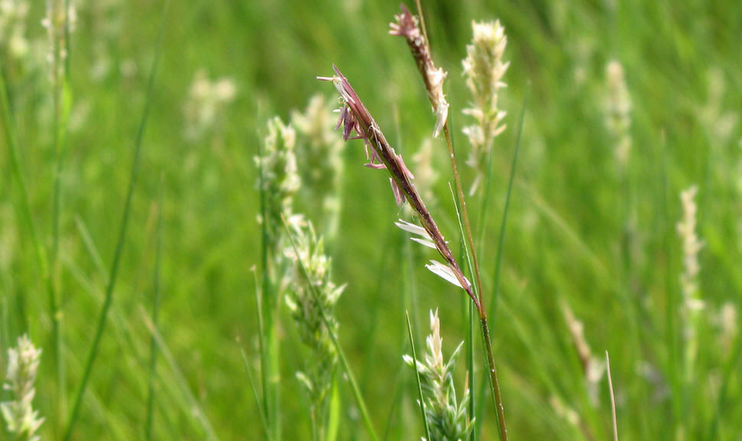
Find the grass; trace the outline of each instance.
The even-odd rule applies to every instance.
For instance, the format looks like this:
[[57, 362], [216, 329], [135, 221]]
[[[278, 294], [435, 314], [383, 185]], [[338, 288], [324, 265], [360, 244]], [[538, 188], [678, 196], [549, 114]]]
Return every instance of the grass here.
[[[7, 346], [26, 331], [44, 351], [35, 404], [47, 421], [41, 428], [43, 439], [60, 440], [65, 435], [58, 403], [80, 404], [71, 439], [267, 439], [260, 417], [270, 424], [262, 398], [258, 313], [252, 267], [262, 268], [257, 169], [253, 162], [266, 121], [275, 113], [288, 122], [291, 109], [303, 109], [316, 91], [334, 99], [328, 86], [313, 79], [338, 64], [416, 175], [410, 159], [432, 132], [434, 118], [406, 44], [386, 33], [399, 2], [177, 1], [167, 7], [157, 76], [150, 96], [147, 91], [162, 14], [162, 2], [79, 2], [78, 21], [70, 31], [67, 88], [71, 99], [64, 137], [55, 141], [53, 91], [45, 65], [11, 59], [0, 44], [2, 112], [0, 150], [0, 303], [3, 331], [0, 371], [5, 372]], [[461, 75], [461, 60], [471, 37], [470, 21], [500, 19], [509, 37], [505, 57], [511, 61], [500, 100], [509, 128], [494, 141], [488, 196], [467, 197], [487, 308], [497, 307], [489, 321], [511, 439], [613, 439], [611, 400], [605, 375], [598, 383], [597, 403], [593, 403], [578, 353], [561, 311], [565, 302], [584, 325], [584, 337], [596, 357], [609, 351], [619, 439], [697, 439], [735, 440], [742, 436], [740, 336], [726, 340], [715, 318], [724, 303], [742, 307], [740, 150], [739, 89], [742, 82], [737, 30], [742, 26], [742, 7], [735, 2], [595, 2], [531, 1], [518, 3], [466, 1], [421, 2], [436, 64], [448, 71], [446, 85], [463, 188], [467, 190], [473, 176], [464, 162], [469, 145], [460, 130], [471, 118], [460, 113], [470, 100]], [[477, 413], [481, 440], [497, 439], [496, 418], [488, 394], [480, 340], [471, 333], [461, 293], [423, 269], [431, 255], [393, 230], [399, 213], [382, 173], [364, 168], [361, 141], [346, 144], [339, 232], [331, 247], [334, 282], [349, 284], [336, 308], [338, 342], [368, 410], [367, 424], [344, 375], [337, 378], [338, 440], [369, 440], [368, 424], [386, 440], [417, 439], [425, 434], [413, 371], [400, 368], [409, 333], [404, 310], [409, 310], [413, 337], [420, 343], [419, 318], [439, 307], [447, 354], [463, 339], [470, 339]], [[699, 293], [706, 302], [693, 383], [684, 379], [680, 282], [682, 247], [674, 225], [681, 219], [680, 190], [699, 185], [698, 235], [706, 242], [700, 253]], [[299, 341], [287, 311], [278, 310], [280, 439], [307, 439], [312, 429], [304, 395], [295, 374], [309, 353]], [[209, 78], [230, 77], [237, 85], [237, 98], [218, 113], [219, 129], [196, 141], [186, 139], [183, 109], [195, 72], [204, 68]], [[622, 62], [631, 99], [631, 154], [625, 176], [619, 171], [604, 120], [605, 66], [612, 59]], [[455, 251], [459, 249], [459, 224], [447, 184], [454, 181], [443, 142], [437, 140], [432, 164], [440, 176], [432, 189], [438, 200], [433, 215]], [[131, 177], [132, 137], [140, 125], [145, 104], [151, 108], [141, 140], [140, 174], [130, 203], [128, 232], [121, 236], [120, 217]], [[63, 381], [54, 363], [54, 322], [49, 303], [51, 277], [58, 302]], [[25, 34], [44, 44], [43, 2], [32, 2]], [[87, 362], [103, 304], [109, 305], [94, 364]], [[714, 100], [708, 72], [719, 71], [725, 91]], [[153, 276], [158, 267], [159, 313], [152, 312]], [[309, 191], [296, 197], [295, 212], [309, 211]], [[457, 366], [457, 384], [463, 384], [467, 362]], [[101, 77], [95, 69], [106, 61], [110, 70]], [[153, 347], [162, 362], [152, 364]], [[86, 377], [85, 394], [76, 393]]]

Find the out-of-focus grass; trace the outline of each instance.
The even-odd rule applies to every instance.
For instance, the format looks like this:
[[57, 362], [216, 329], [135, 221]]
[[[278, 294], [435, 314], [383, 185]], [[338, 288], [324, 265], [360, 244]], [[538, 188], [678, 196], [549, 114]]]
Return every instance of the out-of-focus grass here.
[[[447, 83], [458, 149], [463, 163], [467, 144], [458, 129], [469, 121], [460, 112], [468, 103], [459, 64], [471, 35], [470, 20], [501, 20], [509, 37], [506, 58], [512, 61], [501, 100], [510, 128], [496, 140], [490, 216], [482, 262], [485, 291], [493, 287], [496, 239], [515, 142], [516, 117], [529, 81], [531, 89], [503, 256], [498, 313], [492, 319], [509, 431], [515, 439], [586, 439], [586, 429], [598, 439], [610, 439], [610, 403], [603, 379], [597, 408], [591, 405], [560, 305], [567, 303], [585, 326], [585, 336], [597, 356], [610, 351], [621, 439], [673, 439], [684, 425], [687, 439], [702, 439], [718, 421], [718, 439], [737, 439], [742, 429], [740, 369], [724, 369], [733, 348], [724, 346], [713, 318], [723, 302], [742, 307], [741, 169], [739, 123], [724, 131], [724, 118], [742, 107], [742, 68], [738, 44], [742, 4], [696, 0], [663, 2], [423, 2], [436, 62], [449, 72]], [[150, 334], [147, 328], [157, 236], [157, 197], [161, 173], [164, 177], [159, 333], [172, 358], [158, 365], [154, 438], [204, 439], [209, 425], [220, 439], [259, 439], [263, 435], [235, 336], [241, 338], [253, 363], [257, 352], [252, 265], [259, 265], [260, 234], [253, 158], [264, 122], [275, 113], [285, 118], [318, 90], [332, 97], [333, 89], [313, 78], [330, 74], [332, 62], [343, 70], [390, 139], [397, 140], [408, 158], [432, 132], [433, 117], [405, 43], [387, 35], [387, 24], [398, 10], [398, 1], [368, 2], [348, 0], [321, 2], [254, 1], [170, 3], [159, 69], [115, 301], [77, 429], [76, 439], [141, 439], [145, 431]], [[69, 398], [77, 387], [108, 277], [94, 257], [98, 252], [106, 268], [114, 255], [121, 204], [126, 190], [135, 132], [144, 106], [148, 68], [153, 61], [161, 4], [138, 1], [123, 2], [104, 15], [102, 2], [81, 2], [71, 45], [70, 78], [73, 101], [62, 186], [59, 281]], [[340, 235], [333, 245], [334, 278], [349, 285], [337, 308], [341, 343], [359, 379], [378, 432], [387, 425], [405, 341], [405, 237], [392, 226], [398, 212], [384, 176], [364, 168], [361, 142], [348, 144]], [[28, 330], [39, 347], [53, 347], [46, 288], [36, 260], [30, 230], [23, 217], [21, 188], [11, 175], [9, 146], [2, 140], [0, 191], [0, 298], [7, 307], [9, 338]], [[34, 218], [44, 246], [51, 242], [54, 152], [50, 114], [51, 87], [47, 74], [8, 68], [7, 86]], [[707, 243], [701, 252], [700, 293], [707, 302], [696, 374], [691, 384], [672, 385], [681, 361], [670, 359], [669, 342], [683, 340], [676, 311], [666, 311], [672, 295], [678, 307], [682, 251], [674, 226], [680, 217], [679, 190], [699, 184], [699, 234]], [[221, 137], [186, 141], [183, 108], [191, 81], [200, 68], [213, 77], [231, 76], [238, 86], [237, 100], [222, 114]], [[603, 120], [606, 62], [622, 61], [632, 102], [631, 159], [624, 185]], [[416, 319], [439, 306], [445, 343], [452, 348], [466, 334], [459, 292], [426, 273], [422, 265], [429, 254], [413, 247]], [[310, 429], [303, 395], [294, 374], [304, 353], [284, 313], [282, 368], [284, 438], [303, 439]], [[421, 437], [413, 376], [404, 370], [403, 401], [394, 412], [390, 440]], [[435, 141], [439, 172], [437, 217], [449, 240], [457, 240], [456, 221], [446, 182], [450, 179], [443, 142]], [[55, 372], [51, 358], [44, 358], [36, 398], [42, 414], [53, 421]], [[31, 3], [28, 36], [44, 42], [43, 2]], [[340, 439], [366, 439], [353, 408], [341, 420]], [[551, 406], [553, 396], [578, 413], [582, 426], [574, 427]], [[111, 74], [98, 81], [91, 72], [102, 54], [111, 62]], [[495, 438], [494, 412], [485, 412], [484, 440]], [[710, 101], [711, 78], [726, 82], [718, 102]], [[101, 28], [113, 19], [121, 26], [114, 38], [103, 38]], [[43, 425], [45, 439], [58, 439], [63, 428]], [[353, 406], [349, 388], [343, 385], [343, 405]], [[717, 407], [720, 384], [726, 386], [726, 401]], [[668, 317], [675, 317], [674, 341], [668, 335]]]

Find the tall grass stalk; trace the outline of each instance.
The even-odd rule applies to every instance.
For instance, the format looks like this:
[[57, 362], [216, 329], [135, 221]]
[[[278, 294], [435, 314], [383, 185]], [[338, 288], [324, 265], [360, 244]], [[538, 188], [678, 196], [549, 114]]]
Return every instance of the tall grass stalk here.
[[18, 210], [22, 215], [30, 233], [40, 277], [45, 284], [48, 284], [49, 277], [48, 262], [45, 249], [40, 239], [36, 225], [36, 221], [31, 208], [30, 195], [23, 167], [21, 163], [21, 151], [16, 139], [13, 116], [10, 110], [7, 87], [5, 81], [5, 73], [2, 65], [0, 65], [0, 123], [5, 134], [6, 141], [10, 154], [11, 172], [19, 187], [20, 193], [20, 207]]
[[[520, 150], [521, 143], [526, 111], [531, 88], [527, 88], [521, 110], [515, 144], [515, 150], [513, 156], [503, 212], [498, 238], [498, 242], [494, 268], [494, 280], [489, 315], [494, 320], [497, 310], [497, 301], [499, 290], [501, 264], [508, 216], [515, 177], [517, 162]], [[481, 420], [484, 406], [480, 404], [475, 415]], [[490, 179], [488, 176], [485, 186], [489, 190]], [[484, 384], [480, 389], [480, 394], [483, 393]], [[477, 430], [481, 430], [481, 424]]]
[[72, 411], [62, 440], [68, 441], [72, 438], [72, 434], [79, 417], [79, 413], [91, 373], [98, 354], [99, 347], [113, 300], [113, 294], [117, 279], [122, 254], [127, 234], [127, 230], [132, 201], [140, 166], [141, 148], [152, 101], [155, 76], [160, 56], [167, 9], [169, 1], [165, 0], [162, 10], [162, 17], [158, 33], [153, 63], [150, 71], [145, 103], [142, 117], [136, 135], [134, 146], [134, 155], [131, 168], [129, 184], [124, 206], [118, 238], [113, 260], [111, 265], [110, 276], [93, 341], [85, 365], [81, 382], [76, 394]]
[[[430, 100], [437, 117], [435, 134], [437, 135], [442, 126], [455, 183], [457, 201], [461, 214], [461, 219], [465, 233], [467, 258], [473, 265], [473, 273], [475, 281], [471, 295], [477, 307], [484, 342], [492, 395], [497, 415], [499, 433], [501, 441], [507, 441], [507, 431], [504, 415], [504, 410], [494, 357], [486, 309], [482, 292], [481, 274], [465, 197], [458, 168], [448, 115], [448, 104], [443, 94], [443, 80], [446, 74], [440, 69], [436, 69], [430, 53], [429, 40], [426, 34], [418, 28], [417, 21], [403, 5], [401, 14], [396, 16], [396, 23], [392, 23], [390, 33], [405, 38], [422, 76]], [[423, 15], [421, 9], [418, 14]]]
[[247, 356], [243, 347], [240, 345], [240, 351], [244, 366], [248, 377], [255, 402], [256, 406], [257, 406], [263, 432], [265, 436], [267, 441], [272, 441], [272, 432], [270, 431], [268, 422], [264, 413], [261, 408], [261, 403], [249, 364]]
[[71, 99], [69, 79], [70, 35], [70, 7], [69, 0], [52, 0], [47, 3], [48, 13], [47, 24], [50, 37], [51, 53], [52, 100], [53, 112], [53, 140], [55, 160], [53, 177], [52, 240], [49, 261], [50, 275], [47, 285], [51, 315], [54, 365], [57, 377], [57, 406], [54, 419], [55, 423], [64, 420], [66, 412], [66, 382], [61, 323], [59, 273], [59, 247], [62, 204], [62, 176], [67, 145], [66, 131]]

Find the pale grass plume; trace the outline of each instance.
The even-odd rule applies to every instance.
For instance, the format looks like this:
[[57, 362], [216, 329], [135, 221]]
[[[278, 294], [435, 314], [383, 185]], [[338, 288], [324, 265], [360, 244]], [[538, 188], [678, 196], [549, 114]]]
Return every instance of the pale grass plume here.
[[441, 68], [437, 68], [433, 61], [428, 43], [420, 28], [418, 18], [412, 15], [405, 5], [401, 4], [402, 11], [394, 17], [395, 21], [390, 24], [389, 34], [405, 38], [419, 70], [423, 78], [436, 120], [434, 134], [437, 138], [447, 121], [449, 105], [443, 91], [443, 86], [447, 73]]
[[[430, 311], [430, 333], [426, 339], [427, 349], [423, 360], [417, 359], [417, 370], [420, 376], [426, 418], [428, 422], [430, 433], [430, 441], [466, 441], [474, 428], [474, 421], [468, 414], [468, 404], [470, 397], [470, 392], [466, 384], [460, 402], [457, 397], [453, 376], [456, 360], [463, 344], [462, 341], [447, 362], [443, 354], [443, 342], [440, 333], [440, 322], [437, 311]], [[415, 368], [415, 361], [410, 355], [404, 355], [403, 359], [411, 367]]]
[[[311, 223], [295, 216], [290, 226], [293, 243], [285, 248], [284, 255], [290, 266], [289, 283], [286, 291], [285, 302], [290, 312], [303, 343], [310, 348], [311, 356], [307, 358], [304, 371], [297, 372], [297, 377], [307, 389], [314, 409], [321, 409], [327, 393], [330, 389], [338, 360], [338, 355], [330, 334], [337, 333], [339, 323], [332, 312], [346, 285], [337, 286], [332, 280], [332, 261], [324, 252], [323, 239], [317, 235]], [[329, 328], [325, 323], [326, 318]]]
[[467, 56], [462, 62], [467, 86], [472, 96], [471, 106], [462, 112], [475, 118], [475, 123], [462, 129], [469, 140], [471, 148], [467, 164], [474, 169], [476, 174], [470, 190], [470, 196], [476, 192], [484, 178], [488, 159], [491, 151], [494, 138], [504, 131], [506, 127], [502, 122], [507, 114], [498, 106], [499, 90], [506, 87], [503, 78], [509, 66], [509, 62], [504, 62], [503, 57], [507, 42], [505, 30], [498, 21], [493, 22], [472, 22], [473, 37], [471, 44], [467, 46]]
[[51, 80], [57, 88], [64, 74], [65, 63], [68, 56], [67, 51], [67, 29], [70, 33], [74, 32], [77, 21], [77, 11], [75, 6], [71, 1], [67, 5], [65, 0], [47, 0], [46, 5], [46, 15], [42, 22], [42, 24], [47, 31], [49, 46], [48, 60], [51, 67]]
[[29, 43], [26, 36], [26, 23], [29, 10], [29, 2], [26, 0], [0, 0], [0, 51], [6, 52], [10, 58], [19, 59], [23, 58], [29, 51]]
[[224, 114], [227, 106], [233, 102], [237, 94], [237, 88], [233, 80], [227, 76], [211, 80], [205, 70], [198, 70], [189, 88], [187, 100], [183, 108], [186, 123], [185, 138], [191, 141], [198, 141], [204, 138], [208, 133], [218, 132], [224, 121]]
[[606, 77], [607, 87], [605, 105], [605, 125], [612, 139], [615, 156], [620, 168], [622, 172], [625, 172], [628, 166], [632, 141], [630, 132], [631, 122], [631, 100], [625, 77], [624, 69], [621, 63], [615, 60], [611, 60], [606, 67]]
[[717, 66], [709, 68], [706, 74], [707, 90], [707, 100], [705, 104], [698, 107], [698, 117], [706, 131], [710, 142], [712, 146], [717, 147], [727, 146], [732, 143], [734, 134], [739, 120], [739, 114], [732, 110], [726, 110], [724, 103], [725, 98], [729, 92], [726, 82], [723, 70]]
[[683, 262], [683, 271], [680, 277], [681, 289], [683, 294], [684, 306], [689, 311], [699, 310], [703, 308], [703, 302], [699, 295], [698, 283], [697, 279], [700, 272], [700, 266], [698, 258], [699, 253], [704, 246], [704, 242], [698, 236], [697, 231], [697, 212], [698, 208], [695, 200], [698, 190], [697, 186], [694, 185], [681, 192], [680, 196], [683, 214], [681, 219], [676, 226], [678, 234], [682, 242]]
[[3, 389], [9, 392], [12, 400], [0, 403], [0, 409], [5, 420], [8, 432], [14, 435], [14, 439], [21, 441], [37, 441], [41, 438], [36, 434], [44, 419], [39, 417], [38, 411], [33, 409], [33, 401], [35, 394], [34, 384], [36, 379], [42, 351], [34, 346], [28, 337], [24, 335], [18, 339], [17, 346], [8, 350], [8, 363], [7, 372]]
[[591, 406], [597, 407], [599, 403], [599, 385], [603, 377], [605, 370], [605, 363], [602, 358], [593, 354], [585, 336], [583, 322], [577, 319], [567, 303], [563, 301], [562, 306], [562, 311], [574, 345], [580, 360]]
[[293, 199], [300, 187], [301, 181], [297, 168], [295, 149], [296, 134], [292, 126], [284, 124], [278, 116], [268, 122], [267, 128], [268, 132], [264, 139], [262, 152], [262, 156], [255, 157], [256, 164], [262, 171], [262, 179], [258, 179], [259, 190], [265, 195], [265, 213], [266, 219], [259, 217], [259, 222], [266, 222], [266, 228], [268, 235], [268, 248], [278, 251], [281, 246], [280, 242], [283, 235], [283, 219], [291, 219], [293, 215]]
[[681, 192], [680, 196], [683, 212], [681, 220], [677, 225], [677, 231], [682, 243], [683, 261], [683, 270], [680, 276], [680, 284], [682, 295], [681, 315], [683, 322], [683, 335], [686, 348], [685, 351], [686, 381], [693, 381], [693, 368], [698, 350], [698, 331], [701, 314], [705, 307], [705, 303], [699, 294], [698, 279], [700, 268], [698, 256], [704, 244], [697, 235], [697, 206], [695, 199], [698, 190], [695, 185]]
[[297, 134], [297, 142], [296, 153], [298, 162], [302, 164], [300, 171], [302, 181], [309, 194], [311, 202], [307, 205], [316, 207], [320, 209], [313, 218], [322, 220], [324, 236], [332, 241], [338, 232], [341, 207], [340, 189], [343, 172], [343, 165], [342, 154], [344, 147], [341, 137], [332, 128], [331, 104], [322, 94], [316, 94], [311, 98], [307, 107], [303, 112], [296, 111], [292, 112], [291, 120]]
[[724, 353], [729, 353], [732, 349], [732, 347], [739, 331], [739, 316], [737, 306], [731, 302], [725, 302], [719, 309], [715, 318], [715, 324], [718, 330], [718, 338], [720, 346]]

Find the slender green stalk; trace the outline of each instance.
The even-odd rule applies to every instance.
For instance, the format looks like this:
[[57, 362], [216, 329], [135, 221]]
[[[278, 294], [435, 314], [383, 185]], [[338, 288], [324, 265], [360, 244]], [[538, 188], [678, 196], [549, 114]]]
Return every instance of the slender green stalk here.
[[614, 441], [618, 441], [618, 437], [617, 420], [615, 399], [610, 367], [610, 361], [608, 351], [606, 351], [606, 368], [609, 388], [610, 394], [612, 415], [613, 437]]
[[512, 161], [504, 209], [499, 232], [494, 274], [494, 286], [489, 314], [490, 317], [494, 318], [496, 313], [497, 298], [499, 291], [501, 264], [502, 259], [508, 214], [516, 171], [517, 162], [519, 154], [527, 105], [530, 92], [530, 86], [526, 91], [521, 112], [514, 153]]
[[[153, 281], [153, 296], [152, 315], [151, 319], [154, 327], [157, 327], [158, 321], [160, 298], [160, 279], [162, 236], [163, 198], [163, 179], [161, 175], [158, 202], [158, 214], [156, 240], [156, 246], [155, 267]], [[145, 427], [146, 440], [151, 441], [152, 439], [154, 416], [155, 384], [157, 353], [157, 343], [153, 335], [150, 344], [149, 377], [148, 381], [149, 385], [146, 420]]]
[[251, 390], [257, 407], [261, 422], [261, 426], [263, 430], [265, 436], [268, 441], [272, 441], [272, 434], [269, 428], [268, 422], [265, 413], [260, 409], [261, 405], [261, 401], [258, 395], [256, 387], [253, 378], [249, 365], [247, 357], [243, 347], [240, 345], [240, 351], [244, 366], [251, 386]]
[[473, 266], [476, 284], [475, 289], [478, 295], [480, 313], [480, 317], [484, 311], [481, 277], [477, 255], [474, 245], [473, 237], [466, 202], [456, 159], [448, 121], [447, 121], [443, 128], [451, 164], [455, 184], [458, 203], [465, 233], [465, 237], [467, 244], [467, 258], [471, 259]]
[[673, 223], [670, 219], [669, 200], [669, 184], [666, 134], [662, 133], [660, 144], [661, 201], [664, 236], [664, 244], [665, 257], [668, 262], [665, 266], [665, 271], [667, 302], [666, 313], [667, 339], [666, 343], [668, 352], [667, 368], [668, 372], [668, 380], [672, 393], [671, 403], [673, 420], [669, 425], [675, 432], [682, 424], [681, 409], [681, 394], [680, 375], [677, 369], [680, 365], [681, 355], [678, 350], [677, 335], [677, 321], [676, 317], [678, 301], [677, 291], [674, 287], [674, 273], [670, 264], [672, 252]]
[[[309, 281], [308, 285], [319, 309], [322, 320], [326, 328], [334, 346], [338, 353], [342, 365], [348, 377], [349, 382], [360, 411], [369, 436], [372, 441], [379, 441], [375, 431], [366, 405], [346, 357], [340, 346], [336, 336], [331, 327], [325, 311], [320, 300], [316, 285], [309, 279], [309, 275], [300, 258], [297, 261], [304, 277]], [[289, 239], [295, 254], [299, 255], [297, 247], [291, 231], [285, 219], [282, 219]]]
[[162, 19], [158, 33], [154, 60], [150, 72], [144, 111], [136, 135], [134, 156], [132, 164], [129, 184], [123, 212], [119, 235], [111, 267], [110, 276], [103, 305], [101, 311], [93, 341], [85, 366], [82, 380], [75, 397], [74, 406], [67, 425], [63, 439], [67, 441], [71, 439], [73, 431], [78, 419], [82, 402], [97, 355], [109, 312], [111, 308], [121, 258], [127, 233], [127, 228], [135, 186], [139, 172], [142, 142], [151, 105], [153, 92], [154, 80], [160, 55], [168, 0], [165, 0], [163, 6]]
[[0, 65], [0, 122], [5, 133], [6, 142], [10, 152], [11, 167], [11, 171], [20, 188], [21, 194], [21, 207], [20, 211], [24, 218], [25, 223], [29, 229], [41, 278], [47, 284], [49, 277], [48, 264], [45, 250], [37, 232], [35, 219], [32, 213], [30, 201], [30, 196], [24, 172], [21, 163], [21, 154], [18, 144], [16, 143], [13, 119], [10, 110], [4, 72]]
[[501, 441], [506, 441], [508, 438], [504, 415], [504, 408], [494, 358], [488, 322], [486, 316], [480, 316], [480, 320], [484, 342], [485, 349], [489, 370], [489, 378], [491, 383], [493, 404], [495, 407], [497, 415], [498, 428]]
[[[66, 141], [67, 123], [69, 112], [69, 58], [70, 50], [69, 27], [69, 13], [70, 9], [69, 0], [64, 0], [64, 50], [56, 37], [52, 39], [52, 53], [53, 57], [52, 72], [53, 138], [55, 157], [53, 188], [52, 227], [52, 241], [49, 259], [50, 276], [47, 284], [52, 321], [53, 356], [57, 380], [57, 407], [55, 420], [62, 420], [66, 412], [66, 380], [62, 339], [60, 302], [59, 273], [59, 249], [61, 214], [63, 202], [62, 197], [61, 182], [67, 145]], [[52, 27], [57, 11], [51, 11]], [[60, 62], [65, 62], [60, 72], [59, 66]], [[55, 8], [62, 5], [54, 2]], [[66, 56], [61, 56], [63, 50]]]
[[[260, 205], [262, 222], [261, 223], [261, 240], [262, 286], [260, 290], [256, 292], [257, 311], [259, 327], [258, 331], [261, 367], [261, 382], [263, 393], [263, 411], [271, 428], [271, 433], [275, 432], [274, 426], [271, 423], [272, 419], [272, 408], [269, 401], [269, 387], [268, 380], [270, 368], [270, 364], [267, 346], [268, 342], [264, 313], [266, 312], [265, 307], [263, 306], [265, 298], [271, 290], [270, 276], [268, 270], [268, 243], [267, 220], [267, 208], [263, 180], [264, 182], [264, 171], [263, 162], [259, 160], [258, 165], [259, 169], [258, 172]], [[258, 157], [263, 157], [262, 140], [258, 139], [257, 143], [258, 149]]]
[[406, 309], [405, 313], [408, 332], [414, 364], [414, 368], [421, 412], [426, 436], [425, 440], [431, 440], [430, 432], [425, 410], [425, 403], [423, 396], [419, 370], [418, 369], [418, 363], [412, 330], [412, 326], [410, 320], [409, 313]]
[[[530, 88], [527, 88], [521, 112], [519, 123], [519, 128], [517, 134], [515, 149], [511, 166], [510, 174], [504, 209], [498, 239], [498, 245], [495, 263], [494, 278], [494, 285], [489, 314], [489, 317], [495, 317], [500, 278], [501, 260], [503, 251], [507, 220], [514, 181], [516, 168], [521, 142], [528, 99], [530, 92]], [[477, 417], [481, 418], [483, 407], [481, 404], [477, 410]]]
[[493, 402], [497, 416], [500, 441], [508, 441], [507, 430], [504, 417], [504, 406], [502, 400], [494, 357], [486, 309], [482, 292], [481, 278], [477, 256], [475, 248], [462, 185], [460, 179], [448, 122], [446, 122], [443, 129], [447, 144], [455, 183], [465, 231], [468, 251], [467, 255], [473, 264], [476, 283], [476, 290], [478, 294], [478, 311], [484, 342], [489, 374], [489, 381], [491, 388]]

